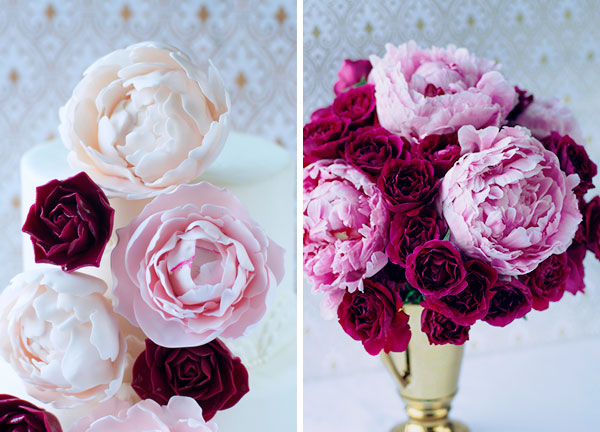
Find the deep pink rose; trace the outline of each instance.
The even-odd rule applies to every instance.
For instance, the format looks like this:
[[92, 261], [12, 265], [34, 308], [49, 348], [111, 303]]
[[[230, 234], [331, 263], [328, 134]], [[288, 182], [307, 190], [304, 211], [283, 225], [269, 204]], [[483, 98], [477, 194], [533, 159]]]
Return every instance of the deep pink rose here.
[[357, 88], [353, 88], [337, 96], [333, 103], [332, 108], [334, 114], [341, 118], [349, 119], [351, 128], [357, 128], [363, 126], [369, 126], [374, 124], [375, 112], [375, 90], [373, 85], [365, 85]]
[[363, 279], [373, 276], [389, 261], [383, 250], [387, 242], [389, 223], [389, 214], [380, 191], [367, 175], [341, 160], [335, 161], [320, 161], [308, 166], [304, 170], [304, 200], [303, 217], [304, 271], [313, 284], [313, 291], [326, 293], [322, 310], [324, 315], [333, 317], [346, 289], [352, 292], [363, 287]]
[[166, 347], [185, 347], [202, 345], [218, 337], [235, 338], [242, 336], [250, 325], [257, 323], [266, 314], [268, 294], [279, 284], [284, 275], [283, 249], [271, 240], [254, 220], [239, 200], [228, 191], [205, 182], [192, 185], [181, 185], [172, 192], [161, 194], [154, 198], [129, 225], [117, 231], [118, 242], [111, 256], [113, 291], [116, 301], [115, 310], [141, 329], [156, 344]]
[[538, 267], [531, 273], [521, 276], [521, 281], [528, 285], [531, 291], [533, 300], [532, 305], [533, 309], [540, 311], [545, 310], [549, 307], [549, 303], [559, 301], [562, 297], [566, 289], [566, 285], [569, 274], [567, 252], [559, 255], [553, 255], [538, 265]]
[[562, 136], [568, 135], [578, 143], [583, 142], [580, 126], [570, 109], [557, 99], [549, 99], [537, 98], [515, 119], [515, 124], [528, 128], [533, 136], [538, 139], [544, 138], [550, 135], [553, 131]]
[[104, 250], [112, 232], [114, 213], [104, 192], [90, 178], [84, 171], [64, 180], [52, 180], [46, 184], [36, 188], [36, 200], [30, 209], [22, 229], [26, 233], [31, 236], [36, 262], [60, 265], [64, 271], [70, 272], [85, 266], [99, 267]]
[[430, 161], [434, 168], [436, 176], [441, 178], [451, 168], [461, 155], [461, 148], [458, 142], [458, 138], [456, 132], [449, 135], [429, 135], [413, 144], [412, 149], [412, 153], [414, 157], [424, 159]]
[[477, 131], [473, 127], [465, 126], [458, 133], [461, 148], [474, 152], [465, 155], [449, 170], [441, 183], [438, 205], [450, 229], [450, 240], [466, 255], [490, 263], [500, 274], [515, 275], [529, 273], [550, 255], [564, 253], [571, 243], [582, 219], [573, 189], [580, 183], [577, 175], [567, 175], [561, 170], [556, 155], [544, 148], [526, 129], [505, 127], [500, 130], [494, 127]]
[[152, 399], [162, 405], [166, 405], [171, 397], [176, 395], [192, 397], [201, 407], [204, 420], [208, 421], [220, 410], [231, 408], [249, 391], [248, 372], [238, 357], [234, 357], [227, 347], [218, 338], [202, 346], [181, 348], [167, 348], [156, 345], [150, 339], [146, 339], [146, 350], [139, 355], [133, 366], [133, 374], [132, 387], [141, 399]]
[[467, 287], [466, 272], [460, 253], [450, 241], [438, 240], [431, 240], [418, 247], [406, 258], [406, 278], [410, 285], [414, 287], [427, 297], [439, 298], [444, 296], [457, 294]]
[[332, 105], [329, 105], [329, 106], [315, 110], [311, 115], [310, 119], [310, 123], [315, 121], [322, 118], [334, 115], [333, 113], [333, 109]]
[[469, 326], [475, 323], [478, 319], [482, 319], [487, 315], [491, 298], [493, 294], [491, 290], [497, 280], [497, 273], [492, 267], [487, 264], [477, 260], [472, 260], [465, 263], [466, 277], [467, 286], [459, 293], [438, 298], [426, 296], [426, 307], [440, 313], [460, 325]]
[[509, 126], [515, 126], [517, 118], [521, 115], [534, 100], [534, 96], [526, 91], [519, 88], [520, 87], [515, 86], [515, 90], [517, 95], [517, 103], [507, 116], [506, 120]]
[[334, 115], [325, 115], [315, 119], [304, 126], [303, 133], [303, 150], [304, 158], [307, 164], [311, 163], [320, 159], [326, 159], [337, 158], [343, 152], [344, 138], [348, 131], [350, 120], [345, 118], [341, 118]]
[[338, 95], [348, 89], [364, 80], [366, 80], [372, 68], [372, 66], [369, 60], [363, 59], [354, 61], [352, 60], [346, 59], [338, 72], [338, 80], [334, 86], [334, 91], [336, 95]]
[[586, 244], [587, 248], [600, 260], [600, 196], [596, 196], [585, 206], [584, 217], [584, 223], [585, 221], [584, 231], [587, 239]]
[[344, 154], [345, 160], [373, 177], [377, 177], [380, 173], [386, 161], [397, 158], [406, 159], [410, 157], [409, 152], [410, 146], [406, 140], [388, 132], [386, 129], [376, 126], [370, 126], [361, 128], [350, 133], [345, 142], [345, 149]]
[[391, 262], [406, 268], [406, 259], [414, 250], [417, 246], [421, 246], [429, 240], [438, 239], [443, 238], [447, 230], [445, 223], [435, 210], [429, 207], [424, 207], [416, 216], [409, 216], [399, 213], [393, 215], [390, 225], [390, 233], [389, 242], [386, 248], [386, 252]]
[[57, 418], [51, 413], [34, 405], [31, 403], [13, 396], [5, 394], [0, 394], [0, 430], [4, 432], [62, 432], [62, 429]]
[[584, 243], [574, 243], [567, 251], [567, 265], [569, 269], [569, 274], [566, 283], [566, 290], [574, 295], [578, 292], [585, 292], [585, 287], [584, 278], [585, 274], [583, 262], [587, 251]]
[[361, 341], [366, 351], [372, 355], [376, 355], [383, 351], [387, 353], [405, 351], [410, 340], [411, 334], [408, 324], [409, 316], [401, 310], [403, 303], [398, 291], [390, 289], [382, 284], [366, 279], [364, 283], [364, 291], [346, 292], [337, 310], [339, 322], [346, 333], [350, 335], [353, 339]]
[[559, 160], [561, 169], [567, 174], [577, 174], [580, 179], [580, 183], [573, 191], [579, 196], [583, 196], [589, 189], [594, 188], [592, 181], [597, 172], [597, 166], [590, 158], [585, 148], [577, 143], [569, 136], [562, 136], [553, 131], [549, 136], [541, 140], [542, 144], [549, 150], [556, 154]]
[[381, 125], [392, 132], [407, 137], [411, 136], [421, 139], [428, 135], [442, 135], [454, 133], [463, 125], [471, 125], [478, 129], [488, 126], [500, 126], [515, 104], [516, 100], [515, 90], [497, 70], [498, 66], [491, 60], [477, 58], [465, 49], [455, 47], [422, 49], [413, 41], [396, 47], [387, 43], [385, 57], [370, 56], [373, 67], [368, 82], [375, 84], [378, 116]]
[[414, 216], [419, 213], [421, 209], [431, 203], [436, 196], [438, 183], [434, 173], [433, 165], [429, 161], [417, 159], [410, 160], [390, 159], [384, 166], [380, 176], [377, 181], [377, 185], [382, 192], [389, 208], [392, 211], [405, 214], [409, 216]]
[[425, 308], [421, 316], [421, 329], [427, 336], [430, 344], [437, 345], [446, 344], [463, 345], [469, 338], [470, 326], [463, 326], [458, 324], [441, 314], [432, 310]]
[[491, 300], [488, 313], [484, 319], [488, 323], [495, 326], [504, 327], [516, 319], [521, 318], [527, 314], [532, 308], [532, 295], [528, 286], [524, 284], [516, 278], [512, 278], [507, 280], [498, 281], [492, 289], [493, 296]]

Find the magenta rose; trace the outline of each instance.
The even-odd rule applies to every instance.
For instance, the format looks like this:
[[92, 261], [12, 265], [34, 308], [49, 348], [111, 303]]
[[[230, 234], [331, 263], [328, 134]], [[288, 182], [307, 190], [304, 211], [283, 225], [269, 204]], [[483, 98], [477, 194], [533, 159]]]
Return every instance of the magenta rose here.
[[398, 213], [402, 213], [411, 216], [417, 215], [421, 209], [431, 203], [435, 198], [437, 191], [437, 180], [434, 173], [433, 165], [429, 161], [419, 159], [409, 160], [391, 159], [385, 164], [377, 181], [377, 185], [382, 192], [385, 199], [390, 210]]
[[114, 213], [104, 192], [90, 178], [84, 171], [64, 180], [52, 180], [46, 184], [36, 188], [36, 201], [31, 207], [21, 230], [31, 236], [36, 262], [60, 265], [64, 271], [70, 272], [85, 266], [99, 267], [104, 250], [112, 232]]
[[392, 132], [408, 137], [412, 136], [421, 139], [428, 135], [444, 135], [456, 132], [462, 125], [471, 125], [478, 129], [490, 126], [500, 126], [515, 104], [515, 91], [498, 70], [497, 64], [490, 60], [477, 58], [465, 49], [456, 47], [422, 49], [413, 41], [396, 47], [387, 43], [385, 57], [370, 56], [373, 67], [368, 82], [375, 84], [378, 116], [381, 125]]
[[561, 169], [567, 174], [578, 174], [580, 181], [579, 185], [574, 190], [575, 194], [582, 197], [589, 189], [594, 188], [592, 181], [597, 172], [597, 166], [590, 158], [584, 147], [578, 144], [570, 136], [562, 136], [553, 131], [549, 136], [541, 140], [542, 144], [549, 150], [556, 154], [559, 160]]
[[366, 351], [372, 355], [376, 355], [383, 351], [387, 353], [392, 352], [401, 352], [406, 350], [411, 336], [410, 329], [408, 324], [409, 316], [401, 310], [403, 303], [398, 291], [390, 289], [382, 284], [366, 279], [364, 283], [364, 291], [346, 292], [338, 308], [338, 321], [346, 333], [356, 340], [361, 341]]
[[583, 261], [587, 252], [585, 244], [577, 243], [571, 246], [567, 251], [567, 265], [569, 269], [569, 273], [566, 282], [566, 290], [574, 295], [578, 292], [584, 292], [585, 290], [584, 276], [585, 276]]
[[390, 224], [390, 231], [389, 242], [386, 248], [386, 252], [391, 262], [406, 268], [406, 259], [414, 250], [417, 246], [421, 246], [429, 240], [438, 239], [443, 238], [447, 230], [445, 223], [435, 210], [429, 207], [424, 207], [416, 216], [409, 216], [399, 213], [394, 214]]
[[600, 196], [596, 196], [585, 206], [584, 215], [584, 219], [585, 225], [584, 229], [587, 240], [586, 245], [589, 250], [594, 253], [597, 258], [600, 259]]
[[504, 327], [516, 319], [521, 318], [527, 314], [532, 308], [532, 295], [529, 287], [516, 278], [512, 278], [507, 280], [498, 281], [492, 289], [493, 296], [490, 302], [489, 310], [484, 319], [489, 324], [500, 327]]
[[470, 327], [457, 324], [455, 322], [441, 314], [427, 308], [423, 310], [421, 317], [421, 329], [427, 336], [430, 344], [437, 345], [446, 344], [463, 345], [469, 338]]
[[53, 414], [26, 401], [10, 395], [4, 394], [0, 394], [0, 429], [4, 432], [62, 432], [62, 429], [57, 418]]
[[375, 107], [376, 103], [374, 86], [370, 85], [365, 85], [357, 88], [353, 88], [337, 96], [333, 103], [332, 108], [334, 114], [341, 118], [349, 119], [351, 128], [357, 128], [363, 126], [373, 125], [375, 116]]
[[520, 87], [515, 86], [515, 91], [517, 95], [517, 103], [507, 116], [506, 120], [509, 126], [515, 126], [517, 118], [521, 115], [534, 100], [534, 96], [526, 91], [519, 88]]
[[441, 182], [438, 205], [450, 229], [450, 240], [466, 255], [489, 263], [502, 275], [518, 275], [531, 272], [550, 255], [564, 253], [571, 243], [582, 219], [573, 189], [580, 183], [577, 175], [567, 175], [561, 170], [556, 155], [544, 148], [538, 140], [530, 136], [526, 129], [505, 127], [500, 130], [494, 127], [477, 131], [472, 126], [464, 126], [458, 133], [461, 148], [475, 152], [464, 155], [448, 172]]
[[202, 346], [178, 348], [166, 348], [155, 344], [150, 339], [146, 339], [146, 348], [134, 362], [132, 386], [140, 398], [153, 400], [165, 406], [173, 395], [192, 397], [202, 407], [203, 420], [208, 421], [220, 410], [231, 408], [249, 391], [248, 372], [238, 357], [234, 357], [227, 347], [218, 338]]
[[442, 240], [431, 240], [418, 247], [406, 258], [406, 278], [409, 284], [420, 291], [426, 297], [439, 298], [445, 296], [457, 294], [467, 287], [466, 272], [460, 253], [451, 242]]
[[412, 153], [414, 157], [424, 159], [430, 161], [434, 168], [436, 176], [441, 178], [454, 164], [461, 157], [461, 148], [458, 142], [458, 138], [456, 132], [449, 135], [429, 135], [413, 144], [412, 149]]
[[352, 60], [346, 59], [338, 72], [338, 80], [334, 86], [334, 91], [336, 95], [338, 95], [364, 80], [366, 80], [372, 68], [372, 66], [369, 60], [363, 59], [354, 61]]
[[487, 315], [491, 298], [493, 294], [491, 290], [497, 279], [497, 272], [489, 265], [477, 260], [472, 260], [465, 263], [466, 277], [467, 286], [459, 293], [438, 298], [430, 296], [426, 296], [426, 307], [440, 313], [460, 325], [469, 326], [475, 323], [478, 319], [482, 319]]
[[304, 126], [303, 133], [303, 151], [306, 163], [311, 163], [320, 159], [327, 159], [336, 158], [343, 152], [344, 138], [347, 133], [350, 120], [345, 118], [341, 118], [334, 115], [325, 115], [314, 120]]
[[553, 255], [538, 265], [534, 271], [521, 277], [521, 281], [525, 283], [530, 288], [533, 300], [532, 299], [532, 308], [539, 311], [545, 310], [549, 307], [549, 303], [559, 301], [562, 297], [566, 289], [566, 285], [569, 273], [567, 252], [559, 255]]
[[380, 173], [386, 161], [397, 158], [404, 159], [410, 158], [409, 151], [409, 144], [405, 139], [392, 134], [385, 129], [377, 126], [370, 126], [361, 128], [351, 132], [346, 141], [344, 155], [347, 162], [355, 166], [373, 177], [377, 177]]
[[303, 219], [304, 269], [307, 276], [313, 285], [313, 291], [326, 293], [322, 310], [325, 316], [333, 316], [346, 290], [352, 292], [363, 288], [363, 279], [373, 276], [386, 265], [388, 259], [384, 252], [387, 241], [389, 225], [389, 214], [380, 191], [367, 175], [341, 160], [331, 161], [323, 160], [310, 165], [304, 169], [304, 198]]
[[577, 142], [583, 142], [580, 127], [575, 117], [568, 107], [563, 104], [557, 99], [550, 99], [536, 98], [515, 120], [515, 124], [528, 128], [533, 136], [538, 139], [542, 139], [550, 135], [553, 131], [557, 133], [561, 136], [569, 136]]

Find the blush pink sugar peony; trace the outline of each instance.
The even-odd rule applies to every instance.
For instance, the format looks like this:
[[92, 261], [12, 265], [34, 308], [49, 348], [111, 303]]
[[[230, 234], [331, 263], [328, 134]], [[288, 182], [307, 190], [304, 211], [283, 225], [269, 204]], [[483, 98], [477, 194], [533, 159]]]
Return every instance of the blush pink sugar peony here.
[[579, 124], [570, 109], [557, 99], [540, 99], [536, 98], [515, 120], [516, 124], [526, 127], [531, 130], [532, 135], [539, 139], [549, 136], [553, 131], [562, 136], [568, 135], [579, 144], [583, 144], [582, 134]]
[[451, 45], [445, 48], [422, 49], [412, 41], [397, 47], [387, 43], [384, 57], [371, 56], [372, 70], [369, 76], [369, 82], [375, 83], [378, 117], [381, 125], [392, 132], [421, 139], [430, 134], [444, 135], [454, 132], [464, 125], [472, 125], [478, 128], [489, 126], [500, 126], [503, 121], [516, 103], [516, 94], [513, 86], [509, 84], [498, 70], [497, 64], [490, 60], [477, 58], [463, 48], [457, 48]]
[[502, 275], [518, 275], [530, 272], [551, 255], [565, 252], [571, 243], [582, 217], [573, 190], [579, 183], [578, 175], [566, 175], [561, 171], [557, 156], [545, 149], [539, 141], [531, 136], [527, 129], [506, 127], [501, 130], [491, 127], [477, 131], [471, 125], [459, 129], [459, 142], [463, 150], [474, 152], [465, 155], [449, 170], [442, 182], [439, 199], [439, 207], [449, 227], [451, 241], [467, 255], [490, 263]]
[[389, 215], [380, 191], [366, 174], [340, 160], [315, 162], [305, 168], [303, 184], [304, 190], [303, 222], [304, 232], [304, 271], [313, 284], [313, 291], [326, 293], [322, 306], [322, 313], [329, 318], [333, 318], [346, 290], [351, 292], [363, 289], [363, 279], [372, 276], [384, 267], [388, 260], [384, 250], [387, 242], [389, 221]]
[[243, 335], [247, 327], [259, 321], [266, 312], [268, 294], [283, 278], [283, 249], [268, 238], [243, 205], [227, 190], [203, 182], [193, 185], [181, 185], [175, 191], [159, 195], [126, 227], [117, 231], [118, 242], [111, 256], [114, 284], [114, 295], [117, 301], [115, 309], [132, 323], [140, 327], [151, 340], [164, 347], [184, 347], [201, 345], [218, 337], [235, 338]]

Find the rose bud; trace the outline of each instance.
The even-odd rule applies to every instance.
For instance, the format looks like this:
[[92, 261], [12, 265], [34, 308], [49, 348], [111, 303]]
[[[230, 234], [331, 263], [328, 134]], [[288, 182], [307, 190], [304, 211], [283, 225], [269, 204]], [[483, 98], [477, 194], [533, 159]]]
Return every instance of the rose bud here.
[[354, 61], [352, 60], [346, 59], [338, 72], [338, 80], [334, 86], [334, 91], [336, 95], [338, 95], [348, 89], [364, 80], [366, 81], [368, 75], [372, 68], [372, 66], [369, 60], [363, 59]]

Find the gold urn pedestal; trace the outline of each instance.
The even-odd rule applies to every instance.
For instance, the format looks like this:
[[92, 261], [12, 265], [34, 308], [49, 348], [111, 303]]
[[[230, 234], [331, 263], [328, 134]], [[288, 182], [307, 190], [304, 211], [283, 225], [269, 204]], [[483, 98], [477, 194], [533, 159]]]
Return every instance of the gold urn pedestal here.
[[390, 432], [468, 432], [469, 430], [464, 424], [450, 419], [449, 414], [451, 403], [458, 389], [458, 381], [463, 353], [463, 346], [449, 345], [430, 345], [426, 336], [421, 330], [421, 316], [423, 308], [417, 305], [405, 305], [403, 310], [410, 316], [410, 324], [412, 335], [408, 348], [405, 352], [397, 353], [382, 354], [382, 358], [387, 368], [396, 381], [399, 393], [404, 402], [409, 421], [395, 427]]

